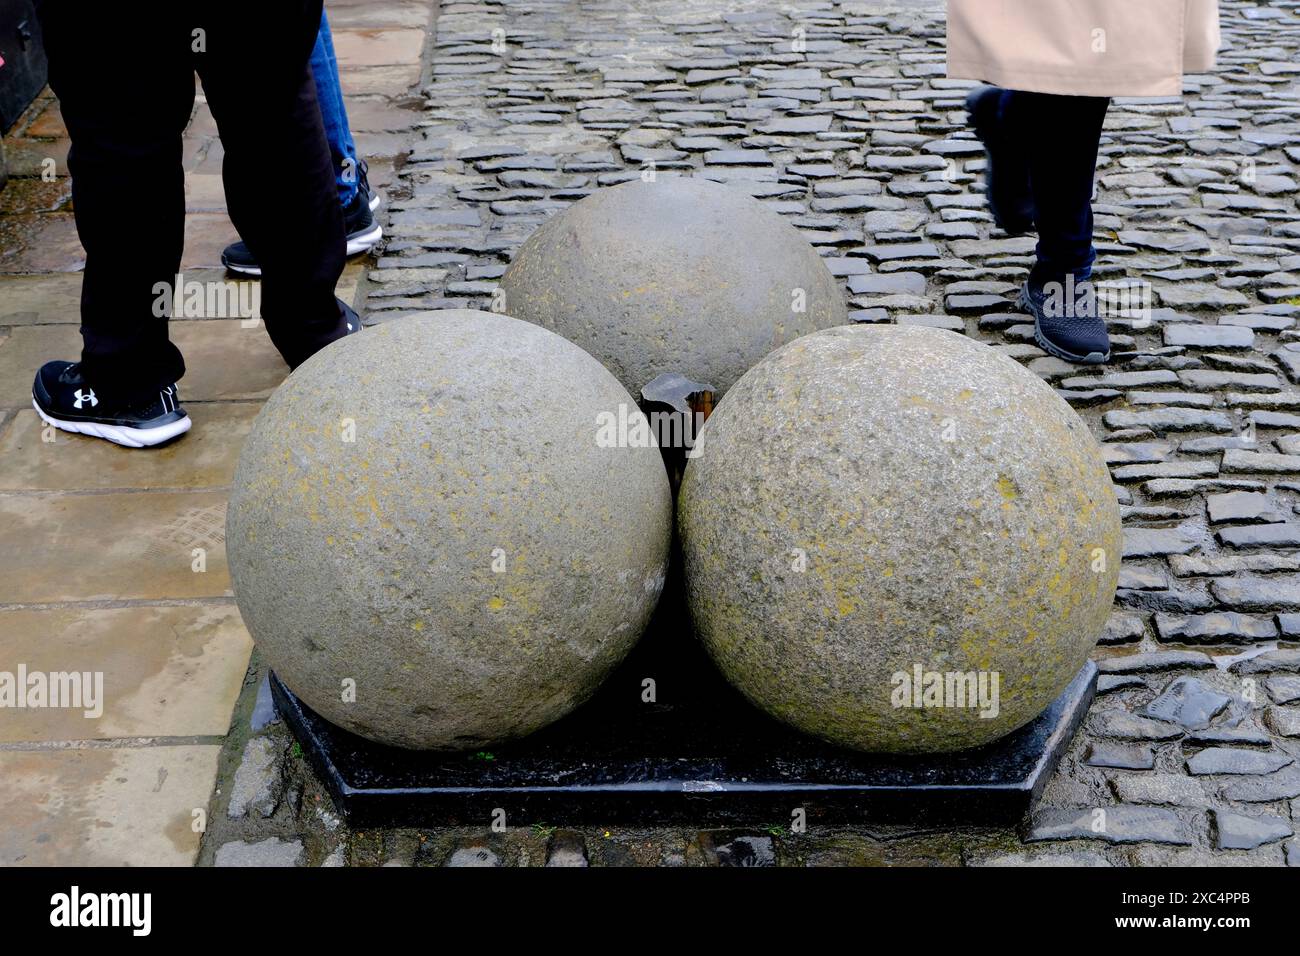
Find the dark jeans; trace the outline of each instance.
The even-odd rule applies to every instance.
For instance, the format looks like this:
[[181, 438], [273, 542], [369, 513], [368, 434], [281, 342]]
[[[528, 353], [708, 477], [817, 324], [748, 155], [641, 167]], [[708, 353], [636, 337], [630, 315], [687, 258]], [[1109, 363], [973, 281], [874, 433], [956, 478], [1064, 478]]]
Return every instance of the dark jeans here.
[[183, 253], [185, 204], [182, 135], [193, 109], [197, 69], [224, 148], [223, 177], [230, 218], [262, 266], [261, 312], [272, 341], [292, 368], [345, 332], [349, 311], [333, 294], [345, 260], [344, 230], [332, 165], [308, 63], [321, 22], [323, 0], [277, 0], [255, 4], [223, 0], [145, 2], [128, 7], [92, 0], [43, 0], [39, 12], [54, 90], [72, 141], [69, 158], [76, 223], [86, 257], [82, 294], [83, 373], [96, 388], [124, 399], [147, 396], [184, 375], [183, 356], [169, 340], [166, 316], [155, 318], [156, 283], [173, 284]]
[[1078, 280], [1089, 278], [1094, 260], [1092, 198], [1099, 143], [1103, 124], [1110, 101], [1106, 98], [1056, 95], [1004, 90], [1001, 98], [1000, 117], [1008, 134], [1021, 143], [1028, 170], [1028, 185], [1035, 209], [1035, 226], [1038, 233], [1037, 260], [1029, 280], [1039, 288], [1048, 281], [1062, 282], [1069, 272]]

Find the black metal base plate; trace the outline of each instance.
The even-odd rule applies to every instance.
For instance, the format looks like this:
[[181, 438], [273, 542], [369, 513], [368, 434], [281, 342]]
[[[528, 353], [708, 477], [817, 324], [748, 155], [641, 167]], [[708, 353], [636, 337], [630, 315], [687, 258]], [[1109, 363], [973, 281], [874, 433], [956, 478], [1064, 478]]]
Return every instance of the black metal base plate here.
[[[804, 807], [809, 823], [853, 824], [870, 822], [981, 825], [1012, 824], [1022, 819], [1040, 795], [1086, 712], [1095, 692], [1097, 667], [1089, 661], [1055, 702], [1032, 723], [993, 744], [957, 754], [919, 757], [888, 757], [853, 753], [809, 738], [761, 714], [722, 679], [692, 635], [679, 608], [669, 595], [638, 647], [592, 699], [568, 717], [522, 741], [472, 756], [414, 752], [372, 743], [325, 721], [301, 702], [272, 673], [271, 686], [275, 703], [350, 824], [357, 827], [482, 824], [500, 807], [511, 823], [727, 826], [789, 824], [793, 810]], [[656, 703], [643, 702], [643, 680], [655, 680]]]

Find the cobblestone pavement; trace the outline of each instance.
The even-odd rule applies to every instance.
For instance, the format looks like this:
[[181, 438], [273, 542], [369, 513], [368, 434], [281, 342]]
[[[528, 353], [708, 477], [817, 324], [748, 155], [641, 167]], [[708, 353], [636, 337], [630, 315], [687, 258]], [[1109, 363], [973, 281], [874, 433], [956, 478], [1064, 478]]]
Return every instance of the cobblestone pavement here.
[[[198, 856], [203, 819], [222, 765], [222, 747], [246, 678], [252, 646], [232, 599], [224, 555], [224, 504], [239, 449], [259, 406], [288, 372], [262, 327], [204, 307], [172, 321], [172, 333], [189, 361], [180, 389], [196, 427], [182, 441], [142, 453], [43, 428], [30, 404], [31, 379], [40, 362], [79, 354], [78, 305], [83, 257], [72, 219], [65, 130], [54, 98], [46, 92], [3, 139], [10, 179], [0, 194], [0, 670], [102, 672], [103, 715], [87, 720], [78, 710], [5, 709], [0, 723], [0, 864], [164, 865], [192, 863]], [[329, 0], [352, 127], [377, 187], [392, 183], [394, 162], [409, 145], [430, 12], [429, 0]], [[225, 282], [219, 251], [237, 236], [225, 212], [220, 176], [222, 151], [211, 116], [201, 96], [184, 139], [187, 208], [184, 280], [208, 289]], [[366, 270], [358, 260], [344, 273], [337, 294], [355, 301]], [[234, 301], [252, 302], [250, 283], [239, 283]], [[267, 179], [285, 175], [268, 156]]]
[[1040, 353], [1009, 297], [1027, 267], [1033, 241], [995, 232], [980, 195], [981, 152], [962, 126], [962, 84], [944, 80], [942, 7], [932, 2], [866, 2], [504, 0], [446, 4], [439, 16], [424, 130], [402, 172], [412, 199], [394, 207], [387, 250], [372, 274], [368, 321], [445, 306], [486, 307], [514, 248], [544, 218], [594, 189], [640, 175], [646, 165], [718, 179], [750, 191], [797, 224], [842, 279], [857, 321], [923, 323], [964, 332], [1012, 355], [1054, 385], [1105, 442], [1126, 525], [1125, 560], [1115, 611], [1097, 652], [1103, 675], [1093, 711], [1033, 818], [1020, 830], [914, 831], [865, 827], [807, 832], [553, 831], [549, 827], [347, 834], [295, 755], [267, 773], [265, 752], [286, 746], [283, 730], [271, 729], [272, 744], [252, 744], [235, 789], [262, 794], [258, 819], [283, 781], [303, 790], [297, 810], [231, 829], [249, 844], [206, 852], [281, 854], [301, 861], [460, 864], [621, 863], [867, 863], [1018, 864], [1044, 860], [1090, 865], [1300, 865], [1300, 649], [1300, 390], [1300, 218], [1295, 205], [1300, 154], [1300, 3], [1223, 3], [1227, 48], [1216, 75], [1187, 78], [1187, 98], [1117, 102], [1106, 125], [1097, 207], [1098, 279], [1149, 281], [1157, 306], [1151, 316], [1114, 319], [1115, 361], [1100, 371], [1071, 366]]

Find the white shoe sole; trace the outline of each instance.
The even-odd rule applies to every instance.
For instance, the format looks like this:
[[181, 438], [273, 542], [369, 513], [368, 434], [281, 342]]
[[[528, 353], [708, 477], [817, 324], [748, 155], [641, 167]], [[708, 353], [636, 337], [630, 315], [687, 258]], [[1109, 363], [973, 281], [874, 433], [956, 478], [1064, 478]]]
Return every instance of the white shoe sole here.
[[[346, 246], [346, 256], [350, 257], [370, 251], [384, 237], [382, 228], [377, 222], [370, 231], [348, 238]], [[226, 262], [225, 267], [229, 271], [237, 274], [258, 277], [262, 277], [262, 270], [260, 266], [244, 266]]]
[[60, 420], [45, 413], [33, 398], [33, 406], [45, 423], [64, 431], [100, 438], [125, 447], [137, 448], [157, 445], [176, 437], [190, 430], [192, 421], [188, 415], [182, 419], [165, 425], [147, 429], [140, 429], [104, 423]]
[[261, 277], [262, 273], [260, 266], [245, 266], [229, 263], [224, 263], [226, 269], [233, 273], [255, 277]]
[[383, 229], [377, 222], [370, 231], [349, 238], [347, 242], [346, 255], [349, 257], [369, 251], [379, 242], [383, 235]]

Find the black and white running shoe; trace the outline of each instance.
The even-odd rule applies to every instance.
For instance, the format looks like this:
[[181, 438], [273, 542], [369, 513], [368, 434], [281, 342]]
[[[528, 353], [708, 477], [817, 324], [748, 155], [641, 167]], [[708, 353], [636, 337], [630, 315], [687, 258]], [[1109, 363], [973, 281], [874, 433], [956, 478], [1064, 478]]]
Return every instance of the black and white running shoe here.
[[115, 403], [106, 396], [102, 397], [83, 379], [79, 363], [51, 360], [38, 371], [33, 386], [33, 405], [42, 419], [48, 424], [65, 431], [101, 438], [120, 445], [136, 448], [157, 445], [177, 437], [190, 429], [192, 421], [179, 403], [176, 385], [165, 386], [153, 397], [130, 404]]
[[[345, 228], [347, 241], [346, 255], [350, 257], [368, 252], [379, 242], [383, 235], [382, 227], [374, 220], [373, 211], [379, 204], [378, 198], [371, 196], [363, 165], [362, 180], [353, 201], [344, 211]], [[263, 270], [245, 242], [239, 241], [228, 245], [222, 252], [222, 263], [230, 272], [251, 276], [261, 276]]]
[[381, 197], [373, 191], [368, 179], [368, 162], [362, 158], [359, 162], [359, 191], [365, 195], [368, 208], [373, 212], [377, 211], [381, 203]]

